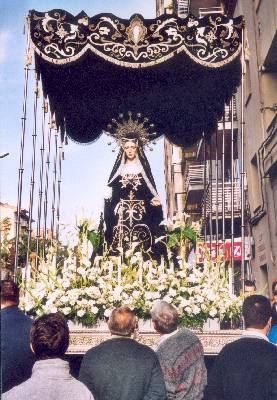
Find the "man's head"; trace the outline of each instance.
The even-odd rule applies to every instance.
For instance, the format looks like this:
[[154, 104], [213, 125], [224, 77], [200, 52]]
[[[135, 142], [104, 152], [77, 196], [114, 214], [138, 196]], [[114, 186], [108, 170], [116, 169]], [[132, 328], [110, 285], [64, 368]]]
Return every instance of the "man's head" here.
[[54, 358], [58, 358], [64, 356], [69, 344], [69, 329], [66, 320], [61, 314], [53, 313], [48, 315], [44, 315], [36, 319], [34, 322], [30, 332], [30, 337], [31, 347], [37, 358], [41, 359]]
[[8, 280], [2, 280], [1, 283], [1, 308], [5, 308], [11, 306], [18, 305], [19, 303], [19, 289], [16, 283], [11, 280], [6, 279]]
[[179, 316], [178, 318], [178, 313], [175, 307], [165, 301], [157, 301], [154, 305], [151, 311], [151, 317], [154, 324], [154, 327], [157, 332], [161, 334], [168, 334], [176, 330], [178, 326]]
[[254, 281], [250, 280], [245, 280], [244, 285], [244, 292], [245, 296], [253, 295], [256, 291], [256, 286]]
[[110, 331], [113, 335], [130, 337], [134, 332], [136, 328], [137, 324], [137, 319], [134, 313], [130, 308], [126, 307], [119, 307], [121, 308], [114, 309], [112, 312], [108, 322], [108, 326]]
[[244, 300], [242, 309], [242, 313], [244, 318], [246, 330], [250, 328], [260, 330], [267, 330], [270, 325], [271, 315], [271, 307], [270, 302], [265, 296], [259, 295], [251, 295]]

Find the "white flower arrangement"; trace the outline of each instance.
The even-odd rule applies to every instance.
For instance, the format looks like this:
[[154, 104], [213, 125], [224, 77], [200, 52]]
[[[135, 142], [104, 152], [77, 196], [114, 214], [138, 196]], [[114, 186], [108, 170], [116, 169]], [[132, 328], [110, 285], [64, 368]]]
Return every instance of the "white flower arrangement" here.
[[229, 293], [228, 274], [223, 264], [205, 260], [203, 265], [189, 264], [183, 261], [174, 267], [171, 260], [167, 266], [163, 260], [159, 264], [155, 261], [144, 261], [141, 253], [130, 251], [127, 258], [117, 257], [96, 256], [93, 263], [89, 260], [87, 249], [87, 237], [86, 233], [79, 238], [80, 250], [77, 258], [72, 248], [68, 247], [68, 255], [58, 262], [55, 249], [49, 247], [46, 260], [39, 263], [37, 270], [32, 270], [31, 276], [24, 284], [24, 294], [21, 298], [21, 306], [31, 315], [36, 316], [52, 312], [61, 312], [69, 319], [90, 326], [109, 316], [113, 308], [124, 305], [134, 309], [139, 318], [149, 318], [152, 306], [159, 299], [163, 299], [176, 306], [179, 311], [181, 324], [191, 327], [195, 326], [200, 327], [209, 318], [235, 318], [240, 314], [241, 298]]

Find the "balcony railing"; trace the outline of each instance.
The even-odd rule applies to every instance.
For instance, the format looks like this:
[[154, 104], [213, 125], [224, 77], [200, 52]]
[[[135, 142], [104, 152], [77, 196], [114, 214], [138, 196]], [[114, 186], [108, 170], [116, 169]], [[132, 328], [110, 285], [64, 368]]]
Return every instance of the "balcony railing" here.
[[178, 0], [178, 16], [181, 18], [185, 18], [189, 14], [190, 4], [190, 0]]
[[[202, 210], [202, 214], [204, 214], [204, 201], [206, 204], [206, 214], [216, 214], [218, 211], [218, 214], [222, 214], [223, 206], [223, 186], [222, 182], [218, 182], [217, 187], [214, 181], [211, 186], [208, 184], [207, 190], [205, 194], [203, 199]], [[230, 214], [232, 210], [232, 184], [233, 186], [233, 212], [236, 214], [240, 213], [241, 209], [241, 199], [240, 184], [239, 180], [235, 180], [233, 183], [229, 182], [224, 182], [224, 206], [225, 214]]]
[[213, 7], [203, 8], [199, 8], [199, 17], [201, 18], [205, 16], [205, 15], [214, 14], [224, 14], [224, 10], [222, 6], [215, 6]]
[[[191, 163], [188, 167], [185, 179], [185, 191], [186, 195], [190, 190], [199, 190], [204, 189], [205, 168], [204, 164], [197, 164]], [[207, 171], [206, 176], [208, 176], [208, 168]]]

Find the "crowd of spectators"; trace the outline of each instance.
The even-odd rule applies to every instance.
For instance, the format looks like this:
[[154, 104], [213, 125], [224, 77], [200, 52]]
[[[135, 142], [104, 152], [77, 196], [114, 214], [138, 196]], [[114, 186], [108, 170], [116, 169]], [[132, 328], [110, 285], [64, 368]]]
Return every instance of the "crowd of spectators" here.
[[224, 346], [216, 358], [213, 366], [207, 378], [203, 347], [197, 336], [191, 330], [178, 327], [179, 316], [174, 306], [164, 301], [158, 301], [151, 311], [153, 325], [160, 338], [153, 349], [139, 342], [134, 338], [138, 322], [134, 312], [127, 307], [121, 307], [113, 310], [108, 322], [108, 327], [111, 335], [109, 339], [92, 348], [84, 355], [81, 365], [78, 380], [70, 374], [69, 364], [65, 357], [69, 344], [69, 330], [66, 319], [59, 313], [44, 315], [33, 321], [18, 308], [19, 292], [17, 285], [8, 279], [1, 283], [1, 348], [2, 366], [1, 370], [2, 396], [3, 400], [156, 400], [202, 400], [277, 400], [277, 345], [269, 342], [268, 335], [276, 327], [277, 283], [272, 287], [273, 304], [264, 296], [252, 293], [245, 297], [242, 310], [245, 329], [239, 339]]

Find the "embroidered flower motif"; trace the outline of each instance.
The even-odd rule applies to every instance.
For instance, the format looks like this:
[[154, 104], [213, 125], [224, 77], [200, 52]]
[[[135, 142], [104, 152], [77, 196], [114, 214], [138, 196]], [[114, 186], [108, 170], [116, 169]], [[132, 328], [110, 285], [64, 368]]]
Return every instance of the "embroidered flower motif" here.
[[62, 39], [69, 34], [68, 33], [64, 28], [62, 25], [61, 25], [57, 31], [56, 32], [57, 35]]
[[213, 43], [216, 38], [216, 37], [212, 31], [209, 31], [205, 36], [205, 38], [209, 41], [207, 42]]
[[126, 185], [131, 185], [132, 188], [136, 191], [141, 184], [141, 181], [142, 177], [141, 177], [137, 174], [127, 174], [123, 176], [122, 177], [120, 181], [122, 184], [121, 188], [125, 188], [128, 186]]
[[199, 22], [191, 18], [190, 17], [187, 25], [189, 28], [194, 26], [198, 26], [199, 24]]

